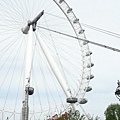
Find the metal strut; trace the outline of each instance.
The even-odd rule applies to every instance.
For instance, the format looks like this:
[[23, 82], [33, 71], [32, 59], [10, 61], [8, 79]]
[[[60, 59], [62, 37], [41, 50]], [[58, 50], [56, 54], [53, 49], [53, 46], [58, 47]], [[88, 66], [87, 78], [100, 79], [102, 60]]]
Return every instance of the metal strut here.
[[38, 14], [32, 21], [29, 20], [27, 24], [24, 28], [21, 29], [23, 33], [23, 34], [27, 34], [29, 35], [27, 45], [26, 53], [26, 57], [25, 72], [25, 76], [24, 91], [24, 96], [22, 104], [23, 104], [22, 109], [22, 113], [21, 120], [28, 120], [29, 118], [29, 106], [28, 102], [29, 98], [29, 95], [33, 95], [34, 91], [34, 88], [30, 86], [30, 81], [31, 71], [33, 59], [34, 54], [34, 50], [35, 44], [32, 38], [33, 34], [33, 33], [36, 29], [36, 26], [38, 21], [44, 13], [44, 10]]

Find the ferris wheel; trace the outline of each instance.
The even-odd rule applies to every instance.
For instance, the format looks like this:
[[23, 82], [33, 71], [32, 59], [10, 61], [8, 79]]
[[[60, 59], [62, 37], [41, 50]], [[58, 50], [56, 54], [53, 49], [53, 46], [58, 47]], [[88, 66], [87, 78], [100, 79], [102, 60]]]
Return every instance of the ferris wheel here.
[[90, 91], [92, 89], [89, 85], [90, 80], [95, 77], [91, 73], [91, 67], [95, 65], [91, 61], [91, 55], [92, 53], [89, 49], [88, 43], [69, 37], [69, 35], [72, 35], [82, 39], [86, 39], [85, 34], [84, 35], [85, 30], [81, 26], [79, 20], [75, 15], [72, 8], [67, 4], [65, 0], [16, 0], [1, 0], [0, 5], [0, 66], [0, 119], [9, 119], [14, 120], [19, 119], [24, 120], [28, 120], [28, 118], [32, 120], [48, 119], [57, 114], [58, 115], [63, 114], [71, 108], [75, 110], [78, 109], [79, 104], [83, 104], [88, 101], [84, 98], [86, 92]]

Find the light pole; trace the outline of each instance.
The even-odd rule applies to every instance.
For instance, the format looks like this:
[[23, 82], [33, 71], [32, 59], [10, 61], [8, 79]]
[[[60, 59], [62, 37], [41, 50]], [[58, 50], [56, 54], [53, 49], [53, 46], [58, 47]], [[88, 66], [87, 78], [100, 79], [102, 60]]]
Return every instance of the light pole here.
[[120, 100], [120, 82], [119, 79], [117, 83], [118, 85], [115, 92], [116, 97]]

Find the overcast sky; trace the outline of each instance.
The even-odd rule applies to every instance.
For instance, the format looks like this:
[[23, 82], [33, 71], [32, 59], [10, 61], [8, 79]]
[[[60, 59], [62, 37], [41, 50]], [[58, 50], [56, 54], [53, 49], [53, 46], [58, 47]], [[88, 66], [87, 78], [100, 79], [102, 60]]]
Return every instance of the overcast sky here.
[[[88, 103], [84, 105], [83, 106], [83, 107], [87, 113], [93, 114], [97, 115], [103, 119], [105, 109], [112, 103], [119, 103], [118, 99], [115, 97], [114, 93], [117, 86], [117, 80], [120, 79], [120, 53], [116, 52], [103, 48], [94, 45], [90, 45], [90, 49], [93, 53], [92, 57], [92, 61], [95, 65], [93, 69], [92, 70], [93, 75], [94, 73], [95, 78], [91, 81], [90, 86], [92, 86], [93, 90], [92, 92], [88, 93], [84, 96], [88, 99]], [[118, 0], [71, 0], [67, 0], [68, 4], [73, 7], [74, 12], [80, 20], [81, 23], [86, 24], [103, 29], [120, 34], [120, 7], [120, 1]], [[114, 37], [88, 28], [84, 26], [82, 26], [85, 30], [85, 34], [88, 40], [90, 40], [96, 42], [113, 47], [120, 49], [120, 38]]]

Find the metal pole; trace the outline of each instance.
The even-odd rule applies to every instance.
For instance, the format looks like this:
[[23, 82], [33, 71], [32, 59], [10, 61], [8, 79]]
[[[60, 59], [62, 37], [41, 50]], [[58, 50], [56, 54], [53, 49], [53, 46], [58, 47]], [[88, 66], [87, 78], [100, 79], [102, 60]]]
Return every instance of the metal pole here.
[[29, 94], [30, 80], [31, 75], [31, 71], [33, 59], [34, 48], [35, 44], [32, 37], [33, 37], [33, 30], [32, 25], [30, 25], [29, 34], [28, 32], [29, 37], [28, 35], [27, 47], [26, 52], [26, 56], [25, 61], [26, 59], [25, 64], [25, 76], [24, 91], [23, 105], [22, 110], [22, 120], [28, 120], [29, 108], [28, 104]]
[[[73, 97], [70, 89], [66, 83], [62, 75], [61, 74], [61, 73], [58, 67], [51, 54], [49, 51], [49, 50], [46, 45], [44, 41], [39, 37], [39, 34], [36, 34], [36, 36], [38, 40], [40, 46], [49, 64], [54, 74], [62, 88], [67, 98], [72, 98]], [[76, 108], [75, 104], [71, 104], [74, 110], [76, 109]]]

